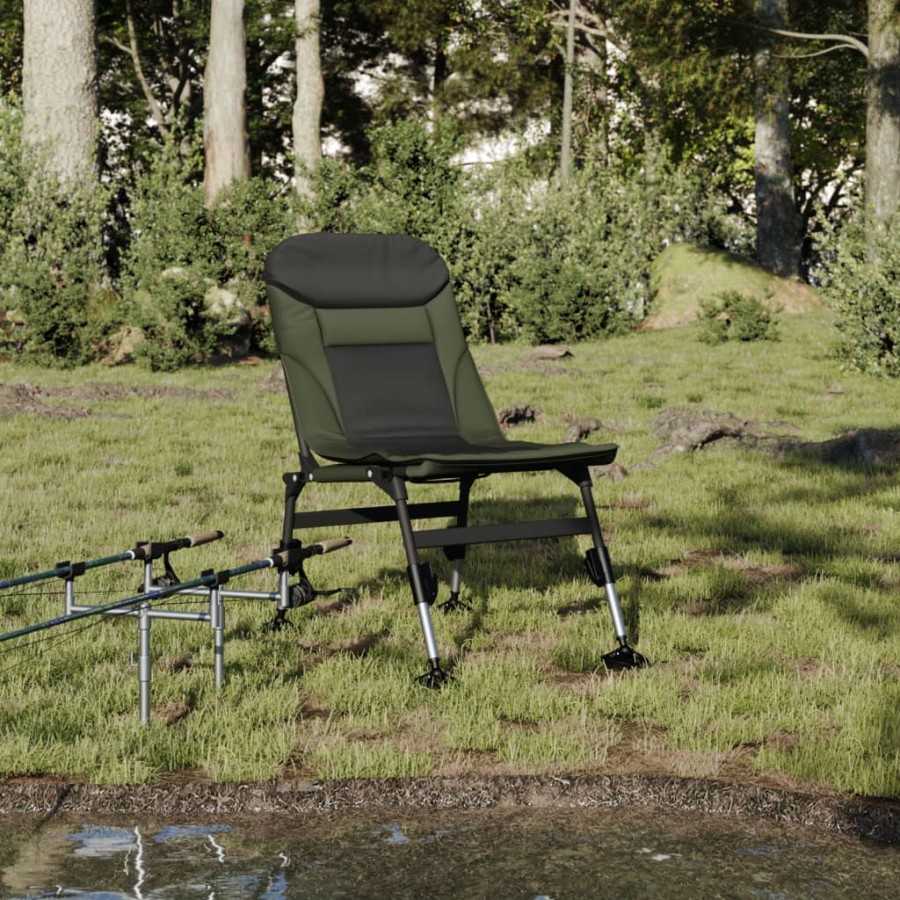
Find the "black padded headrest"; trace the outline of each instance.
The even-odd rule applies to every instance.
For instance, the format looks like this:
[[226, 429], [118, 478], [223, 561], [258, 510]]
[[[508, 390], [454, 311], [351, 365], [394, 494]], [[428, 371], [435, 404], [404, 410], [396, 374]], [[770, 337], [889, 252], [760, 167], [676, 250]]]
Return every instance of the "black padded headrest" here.
[[441, 257], [429, 246], [418, 239], [403, 235], [315, 233], [293, 236], [281, 242], [268, 254], [263, 277], [266, 282], [315, 307], [344, 308], [363, 306], [388, 307], [419, 306], [433, 299], [449, 281], [449, 273]]

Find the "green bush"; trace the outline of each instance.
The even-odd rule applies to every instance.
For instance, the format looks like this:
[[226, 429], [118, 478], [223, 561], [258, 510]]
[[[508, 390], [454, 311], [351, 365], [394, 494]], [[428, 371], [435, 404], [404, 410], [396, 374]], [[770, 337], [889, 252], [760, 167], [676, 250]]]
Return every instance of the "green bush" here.
[[836, 314], [839, 333], [838, 355], [848, 368], [878, 375], [900, 377], [900, 220], [899, 214], [892, 223], [873, 224], [860, 214], [850, 220], [837, 235], [830, 235], [826, 248], [822, 296]]
[[401, 232], [422, 238], [442, 253], [451, 271], [464, 328], [472, 338], [493, 340], [520, 337], [533, 341], [573, 341], [623, 331], [644, 314], [652, 260], [668, 241], [691, 239], [714, 241], [721, 235], [721, 218], [698, 179], [670, 165], [660, 154], [650, 154], [629, 168], [587, 168], [575, 173], [564, 187], [551, 186], [522, 162], [466, 170], [456, 161], [461, 145], [453, 125], [442, 123], [431, 132], [416, 122], [406, 121], [381, 127], [372, 133], [373, 163], [362, 168], [326, 160], [318, 169], [314, 202], [306, 217], [317, 230], [342, 231]]
[[620, 203], [611, 179], [599, 172], [584, 171], [573, 174], [564, 187], [547, 186], [526, 215], [527, 228], [511, 266], [510, 306], [514, 309], [520, 335], [533, 342], [577, 341], [626, 330], [641, 301], [642, 248], [627, 220], [632, 210], [627, 204]]
[[87, 181], [62, 188], [38, 159], [28, 167], [21, 162], [21, 115], [17, 107], [0, 102], [0, 268], [0, 308], [3, 312], [0, 345], [26, 359], [52, 365], [71, 365], [89, 361], [118, 318], [117, 297], [108, 278], [103, 241], [111, 190]]
[[139, 328], [145, 337], [136, 347], [136, 355], [155, 369], [166, 370], [201, 361], [214, 353], [247, 352], [250, 348], [269, 352], [272, 348], [261, 273], [268, 250], [295, 230], [288, 199], [275, 185], [256, 179], [232, 184], [212, 210], [205, 209], [202, 186], [195, 176], [196, 162], [173, 144], [168, 145], [154, 165], [138, 177], [131, 197], [132, 240], [124, 260], [122, 287], [129, 323]]
[[[167, 143], [145, 169], [137, 171], [129, 188], [92, 186], [60, 196], [20, 169], [19, 110], [0, 105], [0, 225], [4, 239], [0, 273], [0, 343], [38, 359], [72, 364], [101, 357], [127, 342], [137, 357], [156, 369], [171, 369], [219, 355], [274, 350], [261, 273], [268, 249], [297, 229], [297, 213], [307, 227], [318, 230], [402, 233], [422, 238], [441, 252], [451, 271], [463, 323], [470, 338], [487, 340], [572, 341], [623, 331], [646, 313], [650, 263], [669, 240], [722, 241], [725, 233], [705, 186], [655, 152], [627, 163], [577, 170], [564, 186], [551, 185], [524, 160], [483, 167], [460, 165], [461, 137], [451, 119], [442, 120], [430, 128], [410, 120], [384, 125], [371, 134], [372, 162], [361, 168], [328, 159], [317, 170], [314, 200], [298, 211], [292, 210], [293, 193], [287, 185], [258, 179], [235, 183], [212, 211], [205, 209], [200, 181], [202, 157], [198, 143], [186, 155], [183, 135]], [[113, 194], [127, 214], [116, 219], [108, 213]]]
[[662, 155], [652, 150], [634, 164], [586, 168], [573, 174], [564, 186], [550, 187], [536, 199], [527, 215], [529, 227], [519, 246], [512, 268], [512, 299], [521, 334], [531, 341], [568, 341], [590, 339], [627, 329], [646, 315], [652, 262], [669, 242], [692, 240], [713, 243], [720, 239], [721, 217], [705, 188], [688, 170], [676, 168]]
[[0, 97], [0, 233], [4, 238], [4, 245], [11, 236], [12, 218], [23, 194], [26, 180], [21, 161], [21, 124], [22, 113], [21, 108], [17, 103]]
[[510, 336], [499, 298], [515, 240], [516, 212], [502, 203], [482, 201], [498, 188], [507, 200], [509, 192], [497, 179], [466, 175], [455, 159], [463, 144], [453, 123], [446, 119], [431, 131], [415, 121], [407, 120], [378, 127], [371, 132], [372, 164], [359, 167], [333, 160], [323, 160], [315, 174], [315, 198], [303, 214], [314, 230], [344, 232], [404, 233], [425, 240], [443, 256], [451, 273], [464, 327], [472, 337], [493, 339]]
[[712, 344], [733, 340], [747, 342], [759, 340], [779, 340], [777, 314], [768, 308], [758, 298], [732, 290], [719, 293], [713, 297], [700, 300], [699, 320], [703, 326], [699, 340]]

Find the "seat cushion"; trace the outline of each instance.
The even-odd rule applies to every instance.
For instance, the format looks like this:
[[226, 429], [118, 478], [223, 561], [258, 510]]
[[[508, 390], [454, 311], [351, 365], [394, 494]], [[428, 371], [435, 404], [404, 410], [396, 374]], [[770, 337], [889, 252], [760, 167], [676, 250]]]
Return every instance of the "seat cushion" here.
[[[406, 445], [366, 449], [360, 448], [360, 456], [352, 459], [342, 458], [340, 462], [353, 464], [355, 468], [360, 464], [396, 469], [405, 478], [416, 481], [437, 480], [465, 475], [484, 475], [503, 472], [550, 470], [575, 466], [608, 465], [615, 460], [618, 448], [615, 444], [590, 445], [581, 443], [547, 444], [519, 441], [508, 441], [501, 445], [473, 445], [457, 441], [453, 446], [426, 448], [410, 439]], [[344, 468], [344, 466], [320, 468], [316, 480], [331, 480], [327, 474], [329, 468]], [[339, 473], [335, 472], [335, 480], [343, 480]]]

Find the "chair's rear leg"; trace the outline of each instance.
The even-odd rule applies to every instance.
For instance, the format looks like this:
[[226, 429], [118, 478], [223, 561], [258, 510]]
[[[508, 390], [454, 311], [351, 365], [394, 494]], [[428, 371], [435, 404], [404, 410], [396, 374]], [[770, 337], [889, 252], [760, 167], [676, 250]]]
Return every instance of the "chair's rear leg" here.
[[[285, 486], [284, 497], [283, 529], [282, 534], [281, 549], [287, 548], [293, 540], [296, 506], [299, 496], [305, 485], [302, 473], [292, 472], [283, 474], [283, 481]], [[276, 614], [269, 627], [276, 632], [290, 624], [286, 616], [287, 612], [291, 607], [290, 588], [289, 581], [290, 573], [285, 569], [280, 572], [279, 581], [279, 598], [276, 604]]]
[[450, 678], [440, 665], [440, 659], [431, 619], [430, 607], [436, 596], [436, 583], [428, 565], [420, 562], [407, 505], [407, 494], [405, 484], [400, 478], [392, 477], [390, 484], [390, 493], [395, 503], [405, 551], [407, 557], [409, 578], [426, 648], [429, 670], [418, 680], [427, 687], [439, 687]]
[[465, 561], [465, 553], [463, 547], [461, 555], [455, 558], [451, 558], [450, 591], [450, 595], [447, 601], [439, 605], [440, 609], [445, 612], [450, 612], [462, 609], [465, 610], [471, 609], [470, 605], [464, 601], [460, 600], [462, 573]]
[[[437, 607], [443, 612], [454, 612], [461, 609], [471, 609], [468, 603], [458, 598], [462, 587], [462, 578], [463, 568], [466, 563], [466, 544], [461, 544], [454, 547], [444, 547], [444, 554], [450, 562], [450, 597]], [[459, 484], [459, 498], [456, 516], [456, 528], [465, 528], [469, 521], [469, 495], [475, 482], [475, 478], [461, 478]]]
[[[466, 545], [460, 545], [445, 548], [444, 552], [451, 565], [450, 586], [450, 598], [443, 603], [439, 604], [439, 608], [445, 613], [460, 610], [470, 610], [471, 606], [460, 598], [463, 568], [465, 563]], [[468, 509], [470, 492], [475, 478], [462, 478], [459, 484], [459, 490], [458, 511], [456, 519], [456, 527], [465, 527], [468, 522]]]
[[647, 661], [642, 655], [629, 646], [625, 624], [615, 585], [615, 578], [608, 551], [604, 542], [593, 496], [591, 480], [589, 476], [578, 482], [591, 531], [594, 547], [588, 551], [586, 562], [589, 575], [596, 584], [604, 589], [619, 646], [614, 650], [602, 656], [604, 663], [609, 669], [630, 668], [646, 665]]

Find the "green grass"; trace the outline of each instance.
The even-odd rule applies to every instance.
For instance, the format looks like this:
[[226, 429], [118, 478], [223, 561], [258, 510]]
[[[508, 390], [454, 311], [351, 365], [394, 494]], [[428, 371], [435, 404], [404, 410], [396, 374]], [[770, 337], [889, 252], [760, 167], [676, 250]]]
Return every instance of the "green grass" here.
[[[583, 575], [579, 541], [472, 547], [463, 584], [472, 612], [434, 616], [438, 640], [455, 680], [446, 690], [431, 693], [414, 684], [425, 657], [395, 525], [356, 529], [352, 548], [309, 562], [308, 575], [317, 587], [355, 587], [354, 603], [325, 598], [290, 615], [296, 627], [274, 634], [264, 629], [274, 610], [266, 602], [230, 600], [227, 605], [226, 686], [215, 692], [211, 632], [205, 624], [153, 623], [153, 716], [148, 728], [138, 723], [137, 628], [133, 619], [93, 619], [0, 646], [0, 774], [127, 782], [183, 777], [225, 780], [478, 773], [646, 772], [736, 778], [876, 796], [900, 797], [900, 489], [895, 468], [833, 465], [747, 448], [658, 456], [653, 422], [663, 408], [725, 411], [801, 441], [825, 440], [856, 427], [896, 428], [899, 405], [892, 385], [840, 371], [830, 353], [831, 325], [822, 311], [783, 319], [781, 342], [704, 346], [695, 327], [649, 332], [575, 347], [571, 360], [521, 365], [527, 347], [476, 347], [495, 407], [531, 402], [544, 417], [513, 432], [522, 439], [559, 440], [572, 417], [595, 415], [605, 426], [594, 438], [619, 442], [625, 479], [599, 479], [594, 489], [616, 569], [625, 616], [652, 668], [609, 675], [599, 659], [614, 643], [603, 598]], [[173, 556], [182, 578], [266, 556], [279, 539], [283, 473], [297, 466], [286, 396], [261, 389], [268, 367], [224, 367], [155, 376], [137, 368], [48, 371], [0, 363], [0, 385], [38, 385], [31, 412], [4, 414], [0, 460], [0, 579], [52, 567], [59, 560], [105, 556], [144, 541], [221, 527], [224, 540]], [[576, 513], [575, 494], [561, 477], [517, 474], [480, 481], [473, 493], [472, 521], [496, 521], [515, 500], [515, 516]], [[0, 628], [5, 631], [62, 614], [61, 582], [0, 593]], [[91, 572], [78, 581], [79, 597], [100, 602], [133, 592], [141, 575], [136, 563]], [[303, 503], [367, 504], [379, 500], [360, 486], [334, 485], [304, 491]], [[275, 589], [271, 572], [242, 578], [238, 587]], [[428, 561], [445, 577], [447, 562], [438, 554]], [[416, 498], [443, 497], [443, 488], [431, 486]]]
[[757, 299], [774, 309], [789, 313], [804, 313], [820, 310], [821, 304], [814, 289], [794, 279], [782, 278], [773, 275], [747, 259], [707, 247], [684, 243], [671, 245], [662, 252], [654, 263], [651, 286], [653, 299], [650, 316], [644, 327], [665, 327], [696, 322], [701, 301], [715, 299], [723, 294], [734, 292]]

